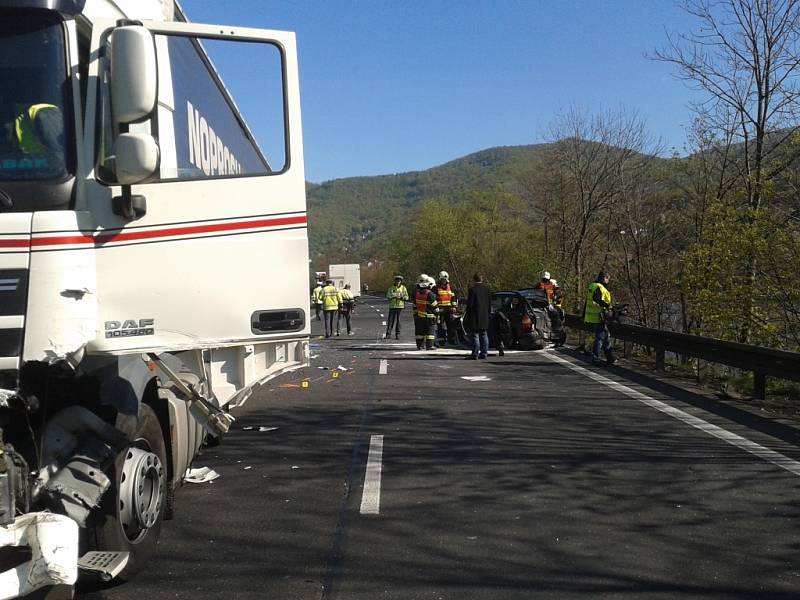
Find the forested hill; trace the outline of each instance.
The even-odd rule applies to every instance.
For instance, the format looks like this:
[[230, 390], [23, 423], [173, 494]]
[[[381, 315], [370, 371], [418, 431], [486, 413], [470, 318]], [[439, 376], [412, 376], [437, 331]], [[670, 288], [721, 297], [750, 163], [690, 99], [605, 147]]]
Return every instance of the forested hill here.
[[309, 232], [311, 256], [316, 266], [318, 260], [356, 262], [385, 257], [384, 245], [388, 242], [385, 232], [396, 232], [409, 225], [413, 212], [420, 202], [430, 198], [457, 198], [469, 190], [500, 187], [509, 191], [518, 191], [520, 177], [526, 172], [537, 155], [542, 153], [547, 145], [529, 145], [487, 149], [427, 170], [382, 176], [349, 178], [330, 181], [319, 185], [309, 184], [308, 191]]

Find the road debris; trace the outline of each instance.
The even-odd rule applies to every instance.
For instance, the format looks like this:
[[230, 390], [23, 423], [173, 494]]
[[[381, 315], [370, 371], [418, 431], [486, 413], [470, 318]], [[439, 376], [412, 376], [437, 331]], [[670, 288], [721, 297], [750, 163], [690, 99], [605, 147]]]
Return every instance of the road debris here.
[[479, 376], [462, 376], [461, 378], [468, 381], [475, 382], [492, 381], [490, 380], [492, 379], [487, 376], [483, 375]]
[[208, 467], [203, 467], [199, 468], [193, 468], [187, 469], [184, 479], [185, 482], [198, 484], [210, 482], [220, 477], [220, 474]]

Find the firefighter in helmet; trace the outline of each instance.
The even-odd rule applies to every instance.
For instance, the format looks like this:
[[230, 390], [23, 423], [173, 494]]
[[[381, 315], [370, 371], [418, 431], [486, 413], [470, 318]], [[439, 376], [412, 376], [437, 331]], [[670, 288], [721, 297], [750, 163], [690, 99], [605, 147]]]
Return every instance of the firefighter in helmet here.
[[421, 274], [418, 279], [414, 295], [414, 309], [415, 339], [418, 350], [424, 349], [429, 350], [434, 349], [435, 333], [437, 310], [437, 301], [432, 289], [435, 283], [432, 277], [425, 274]]
[[444, 347], [448, 341], [452, 345], [457, 343], [456, 331], [453, 322], [456, 303], [456, 297], [449, 281], [449, 274], [445, 271], [441, 271], [438, 276], [438, 281], [433, 290], [438, 303], [439, 313], [437, 321], [437, 343], [439, 347]]
[[554, 300], [555, 285], [553, 280], [551, 278], [551, 274], [547, 271], [542, 272], [541, 280], [535, 285], [535, 289], [544, 289], [547, 294], [548, 303], [552, 304]]

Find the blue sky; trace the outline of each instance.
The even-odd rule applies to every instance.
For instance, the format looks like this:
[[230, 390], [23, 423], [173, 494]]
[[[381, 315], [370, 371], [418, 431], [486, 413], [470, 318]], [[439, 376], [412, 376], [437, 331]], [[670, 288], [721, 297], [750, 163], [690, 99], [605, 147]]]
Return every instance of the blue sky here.
[[[345, 177], [386, 174], [427, 169], [484, 148], [545, 142], [548, 127], [560, 110], [573, 105], [590, 112], [621, 107], [637, 110], [654, 136], [662, 137], [668, 149], [684, 150], [685, 130], [692, 117], [688, 104], [693, 93], [673, 77], [674, 68], [643, 57], [665, 41], [665, 31], [686, 32], [693, 23], [671, 0], [556, 0], [500, 1], [478, 0], [317, 1], [283, 0], [180, 0], [191, 21], [290, 30], [298, 34], [306, 171], [306, 180], [318, 182]], [[252, 72], [252, 65], [244, 64], [234, 67]]]

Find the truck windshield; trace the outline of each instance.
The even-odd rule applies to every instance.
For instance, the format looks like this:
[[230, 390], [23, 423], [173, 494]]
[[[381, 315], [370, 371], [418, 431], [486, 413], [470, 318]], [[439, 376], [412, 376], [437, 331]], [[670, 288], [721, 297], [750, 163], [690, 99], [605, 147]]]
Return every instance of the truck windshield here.
[[67, 137], [71, 130], [67, 123], [68, 106], [66, 93], [68, 84], [63, 24], [40, 13], [15, 12], [10, 14], [0, 12], [0, 182], [47, 180], [61, 180], [69, 175], [69, 157]]

